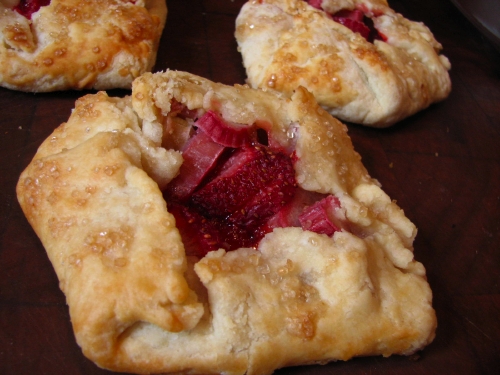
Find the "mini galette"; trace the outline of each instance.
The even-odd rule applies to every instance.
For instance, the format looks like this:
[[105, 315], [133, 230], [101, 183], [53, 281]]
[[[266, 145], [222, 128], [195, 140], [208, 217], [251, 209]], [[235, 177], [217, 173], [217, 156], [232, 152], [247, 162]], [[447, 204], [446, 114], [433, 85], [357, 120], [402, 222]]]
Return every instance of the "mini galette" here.
[[1, 0], [0, 8], [0, 86], [15, 90], [31, 92], [44, 92], [73, 89], [96, 89], [101, 90], [117, 88], [130, 89], [132, 81], [141, 74], [151, 70], [155, 63], [159, 41], [166, 21], [167, 11], [165, 0]]
[[273, 89], [291, 95], [299, 84], [308, 89], [328, 112], [342, 120], [374, 127], [387, 127], [447, 97], [451, 89], [451, 83], [448, 71], [451, 67], [447, 58], [440, 54], [442, 47], [423, 23], [413, 22], [392, 10], [385, 0], [251, 0], [244, 4], [237, 18], [235, 35], [247, 74], [247, 81], [254, 88]]
[[309, 92], [300, 86], [290, 98], [244, 86], [225, 86], [188, 73], [170, 71], [156, 74], [146, 73], [134, 82], [131, 96], [116, 99], [102, 92], [79, 99], [68, 121], [60, 126], [44, 141], [17, 184], [17, 195], [23, 211], [45, 247], [66, 296], [76, 339], [85, 355], [101, 367], [117, 371], [143, 373], [238, 374], [269, 374], [281, 367], [349, 359], [355, 356], [413, 354], [434, 340], [436, 318], [423, 265], [414, 259], [412, 244], [417, 231], [414, 225], [369, 175], [353, 148], [345, 126], [320, 107]]

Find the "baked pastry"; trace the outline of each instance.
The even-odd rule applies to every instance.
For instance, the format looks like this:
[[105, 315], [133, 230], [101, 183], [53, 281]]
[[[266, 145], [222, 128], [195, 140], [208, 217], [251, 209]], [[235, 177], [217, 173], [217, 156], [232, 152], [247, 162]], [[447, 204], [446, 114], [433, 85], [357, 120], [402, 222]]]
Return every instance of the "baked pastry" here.
[[17, 195], [24, 213], [44, 245], [65, 293], [76, 338], [85, 355], [103, 368], [136, 373], [269, 374], [280, 367], [348, 359], [354, 356], [411, 354], [433, 341], [437, 321], [423, 265], [414, 259], [412, 245], [417, 229], [367, 172], [353, 148], [345, 126], [321, 108], [310, 93], [300, 86], [289, 100], [276, 93], [255, 90], [245, 86], [225, 86], [185, 72], [169, 71], [155, 74], [146, 73], [134, 82], [131, 96], [116, 99], [102, 92], [79, 99], [69, 119], [44, 141], [17, 184]]
[[319, 103], [330, 113], [342, 120], [374, 127], [387, 127], [447, 97], [452, 87], [448, 72], [451, 66], [447, 58], [440, 54], [442, 47], [424, 24], [410, 21], [391, 9], [385, 0], [263, 0], [246, 2], [237, 17], [235, 35], [248, 77], [247, 81], [253, 88], [274, 89], [289, 95], [301, 84], [314, 94]]
[[2, 0], [0, 6], [0, 85], [10, 89], [31, 92], [45, 92], [70, 89], [96, 89], [100, 90], [118, 88], [130, 89], [132, 81], [141, 74], [152, 69], [155, 63], [158, 45], [166, 19], [167, 11], [165, 0]]

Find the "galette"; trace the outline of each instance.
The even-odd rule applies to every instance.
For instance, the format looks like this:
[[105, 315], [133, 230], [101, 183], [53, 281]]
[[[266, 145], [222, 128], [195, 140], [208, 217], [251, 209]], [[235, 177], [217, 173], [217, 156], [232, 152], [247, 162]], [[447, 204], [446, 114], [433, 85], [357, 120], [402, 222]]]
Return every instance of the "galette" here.
[[30, 92], [45, 92], [74, 89], [91, 89], [104, 90], [118, 88], [130, 89], [132, 81], [141, 74], [151, 70], [155, 64], [159, 42], [166, 21], [167, 11], [165, 0], [1, 0], [0, 8], [0, 86], [15, 90]]
[[251, 0], [244, 4], [237, 18], [235, 35], [247, 75], [248, 84], [255, 88], [278, 90], [290, 96], [297, 86], [303, 86], [313, 93], [317, 100], [329, 113], [342, 120], [374, 127], [387, 127], [447, 97], [451, 89], [451, 83], [448, 71], [451, 67], [447, 58], [441, 54], [442, 46], [423, 23], [410, 21], [390, 8], [385, 0]]
[[366, 170], [347, 133], [347, 128], [318, 105], [312, 94], [301, 86], [290, 96], [240, 85], [226, 86], [185, 72], [169, 71], [155, 74], [147, 73], [134, 81], [131, 96], [116, 98], [101, 92], [79, 98], [69, 118], [46, 139], [20, 177], [16, 190], [20, 205], [47, 252], [66, 298], [76, 339], [84, 354], [101, 367], [116, 371], [140, 373], [241, 374], [269, 374], [282, 367], [351, 359], [355, 356], [413, 354], [433, 341], [437, 322], [424, 266], [414, 259], [413, 249], [416, 227]]

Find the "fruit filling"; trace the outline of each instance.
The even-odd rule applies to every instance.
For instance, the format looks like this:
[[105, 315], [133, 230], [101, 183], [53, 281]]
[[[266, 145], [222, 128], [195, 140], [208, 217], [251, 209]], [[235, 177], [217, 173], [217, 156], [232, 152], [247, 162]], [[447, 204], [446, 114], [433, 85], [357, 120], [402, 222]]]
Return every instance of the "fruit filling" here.
[[260, 135], [263, 130], [254, 125], [239, 124], [227, 121], [214, 111], [190, 110], [173, 99], [165, 124], [172, 134], [176, 133], [175, 127], [182, 127], [184, 134], [189, 128], [189, 138], [182, 144], [177, 143], [184, 160], [178, 176], [167, 185], [164, 194], [169, 210], [174, 216], [188, 255], [203, 256], [208, 252], [222, 248], [228, 251], [243, 247], [256, 247], [261, 239], [275, 228], [295, 226], [330, 236], [341, 230], [348, 230], [345, 217], [339, 200], [335, 196], [309, 192], [298, 187], [295, 179], [294, 162], [296, 156], [286, 154], [282, 148], [268, 145], [268, 137]]
[[29, 19], [31, 19], [32, 14], [38, 11], [42, 6], [46, 6], [50, 4], [50, 0], [20, 0], [19, 2], [13, 9], [20, 14]]
[[[352, 31], [358, 33], [371, 43], [375, 40], [381, 40], [385, 41], [387, 38], [376, 29], [371, 18], [367, 17], [361, 9], [350, 10], [344, 9], [332, 14], [325, 12], [330, 18], [348, 28]], [[317, 9], [325, 11], [321, 5], [322, 0], [306, 0], [310, 5]]]

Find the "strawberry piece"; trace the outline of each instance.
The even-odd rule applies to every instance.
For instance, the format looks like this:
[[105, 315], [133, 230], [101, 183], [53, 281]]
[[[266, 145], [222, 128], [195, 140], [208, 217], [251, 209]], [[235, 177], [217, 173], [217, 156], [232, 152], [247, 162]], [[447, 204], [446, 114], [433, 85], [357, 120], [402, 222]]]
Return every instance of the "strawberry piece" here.
[[32, 14], [38, 11], [42, 6], [46, 6], [50, 4], [50, 0], [21, 0], [19, 4], [13, 8], [14, 10], [25, 17], [29, 19], [31, 19]]
[[202, 257], [209, 251], [217, 250], [221, 241], [219, 240], [218, 232], [209, 221], [197, 212], [191, 210], [187, 207], [179, 204], [169, 203], [168, 208], [169, 212], [172, 213], [176, 220], [176, 226], [180, 233], [185, 249], [187, 255], [192, 255]]
[[248, 125], [225, 121], [220, 115], [213, 111], [208, 111], [196, 121], [195, 125], [204, 131], [206, 134], [210, 136], [213, 141], [228, 147], [237, 148], [250, 143], [250, 137]]
[[321, 234], [325, 234], [331, 236], [337, 231], [342, 230], [346, 225], [346, 219], [341, 207], [340, 202], [337, 197], [330, 195], [306, 208], [303, 213], [299, 217], [299, 221], [303, 229], [306, 230]]
[[224, 151], [225, 147], [212, 141], [210, 137], [206, 135], [203, 131], [197, 131], [189, 140], [186, 144], [182, 153], [184, 161], [180, 168], [180, 173], [167, 187], [167, 193], [173, 198], [179, 200], [183, 200], [189, 197], [193, 192], [201, 183], [205, 177], [216, 165], [218, 160]]
[[191, 201], [194, 205], [198, 206], [203, 213], [209, 217], [225, 218], [231, 222], [249, 226], [257, 226], [263, 221], [277, 212], [292, 199], [296, 189], [295, 174], [291, 159], [281, 152], [275, 152], [263, 146], [253, 146], [239, 149], [228, 160], [223, 167], [219, 175], [202, 188], [193, 194]]

